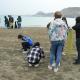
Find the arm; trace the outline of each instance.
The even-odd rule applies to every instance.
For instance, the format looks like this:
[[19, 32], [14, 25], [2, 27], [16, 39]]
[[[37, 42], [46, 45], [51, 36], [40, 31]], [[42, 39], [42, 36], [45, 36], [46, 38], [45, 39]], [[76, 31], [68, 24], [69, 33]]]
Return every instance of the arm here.
[[80, 30], [80, 25], [78, 24], [74, 26], [71, 28], [75, 30]]
[[47, 29], [49, 29], [50, 25], [51, 22], [50, 21], [47, 25]]
[[45, 58], [44, 52], [42, 48], [40, 48], [41, 58]]

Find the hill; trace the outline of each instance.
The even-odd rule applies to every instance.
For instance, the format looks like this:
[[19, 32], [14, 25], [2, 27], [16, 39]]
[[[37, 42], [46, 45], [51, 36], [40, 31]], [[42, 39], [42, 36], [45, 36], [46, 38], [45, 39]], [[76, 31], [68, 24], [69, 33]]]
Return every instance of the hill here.
[[66, 8], [60, 11], [64, 14], [64, 16], [69, 17], [75, 17], [80, 16], [80, 7], [68, 7], [70, 8]]
[[41, 11], [40, 11], [35, 14], [31, 16], [42, 17], [40, 16], [44, 17], [48, 17], [52, 16], [52, 13], [45, 13]]
[[[69, 17], [75, 17], [80, 16], [80, 7], [68, 7], [70, 8], [65, 8], [62, 10], [60, 11], [62, 12], [64, 16]], [[35, 14], [31, 16], [35, 16], [40, 17], [40, 16], [45, 17], [49, 17], [53, 16], [53, 15], [52, 11], [51, 13], [45, 13], [41, 11], [40, 11]]]

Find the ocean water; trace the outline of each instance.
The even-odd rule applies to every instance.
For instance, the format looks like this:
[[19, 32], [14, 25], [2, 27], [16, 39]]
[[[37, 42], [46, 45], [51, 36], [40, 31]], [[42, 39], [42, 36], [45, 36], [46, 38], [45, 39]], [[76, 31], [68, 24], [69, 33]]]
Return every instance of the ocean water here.
[[[46, 26], [48, 23], [49, 22], [52, 20], [52, 17], [35, 17], [25, 16], [21, 16], [22, 18], [22, 27], [46, 27]], [[71, 27], [74, 25], [75, 25], [75, 19], [73, 18], [67, 18], [68, 25]], [[0, 16], [0, 28], [6, 28], [4, 22], [4, 16]], [[14, 21], [17, 21], [17, 16], [12, 16], [14, 17]]]

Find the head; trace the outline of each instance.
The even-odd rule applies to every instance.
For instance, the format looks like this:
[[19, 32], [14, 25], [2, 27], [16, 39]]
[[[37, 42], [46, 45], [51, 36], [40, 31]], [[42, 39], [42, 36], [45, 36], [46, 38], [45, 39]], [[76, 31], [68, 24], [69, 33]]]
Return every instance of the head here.
[[18, 39], [22, 39], [23, 35], [19, 34], [18, 37]]
[[34, 47], [39, 46], [40, 48], [40, 43], [39, 42], [35, 42], [33, 46]]
[[3, 17], [6, 18], [6, 16]]
[[62, 17], [62, 20], [66, 21], [66, 17]]
[[21, 16], [18, 16], [19, 19]]
[[76, 24], [79, 23], [80, 23], [80, 16], [76, 17]]
[[8, 15], [8, 17], [11, 17], [11, 15]]
[[55, 20], [57, 18], [61, 18], [62, 17], [62, 13], [60, 11], [56, 11], [54, 14]]

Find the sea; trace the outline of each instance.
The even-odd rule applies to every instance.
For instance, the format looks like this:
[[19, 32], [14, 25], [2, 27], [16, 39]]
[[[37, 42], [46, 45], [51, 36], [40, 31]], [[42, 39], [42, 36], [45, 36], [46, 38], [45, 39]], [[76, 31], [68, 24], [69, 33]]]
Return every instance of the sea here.
[[[22, 18], [22, 22], [21, 27], [46, 27], [46, 25], [54, 18], [50, 17], [36, 17], [23, 15], [20, 17]], [[4, 16], [5, 16], [9, 17], [6, 15], [0, 15], [0, 28], [6, 28], [5, 25], [4, 20]], [[71, 27], [75, 25], [75, 19], [73, 18], [67, 18], [67, 20], [69, 27]], [[15, 15], [15, 17], [13, 14], [14, 21], [17, 21], [17, 17], [19, 16]]]

